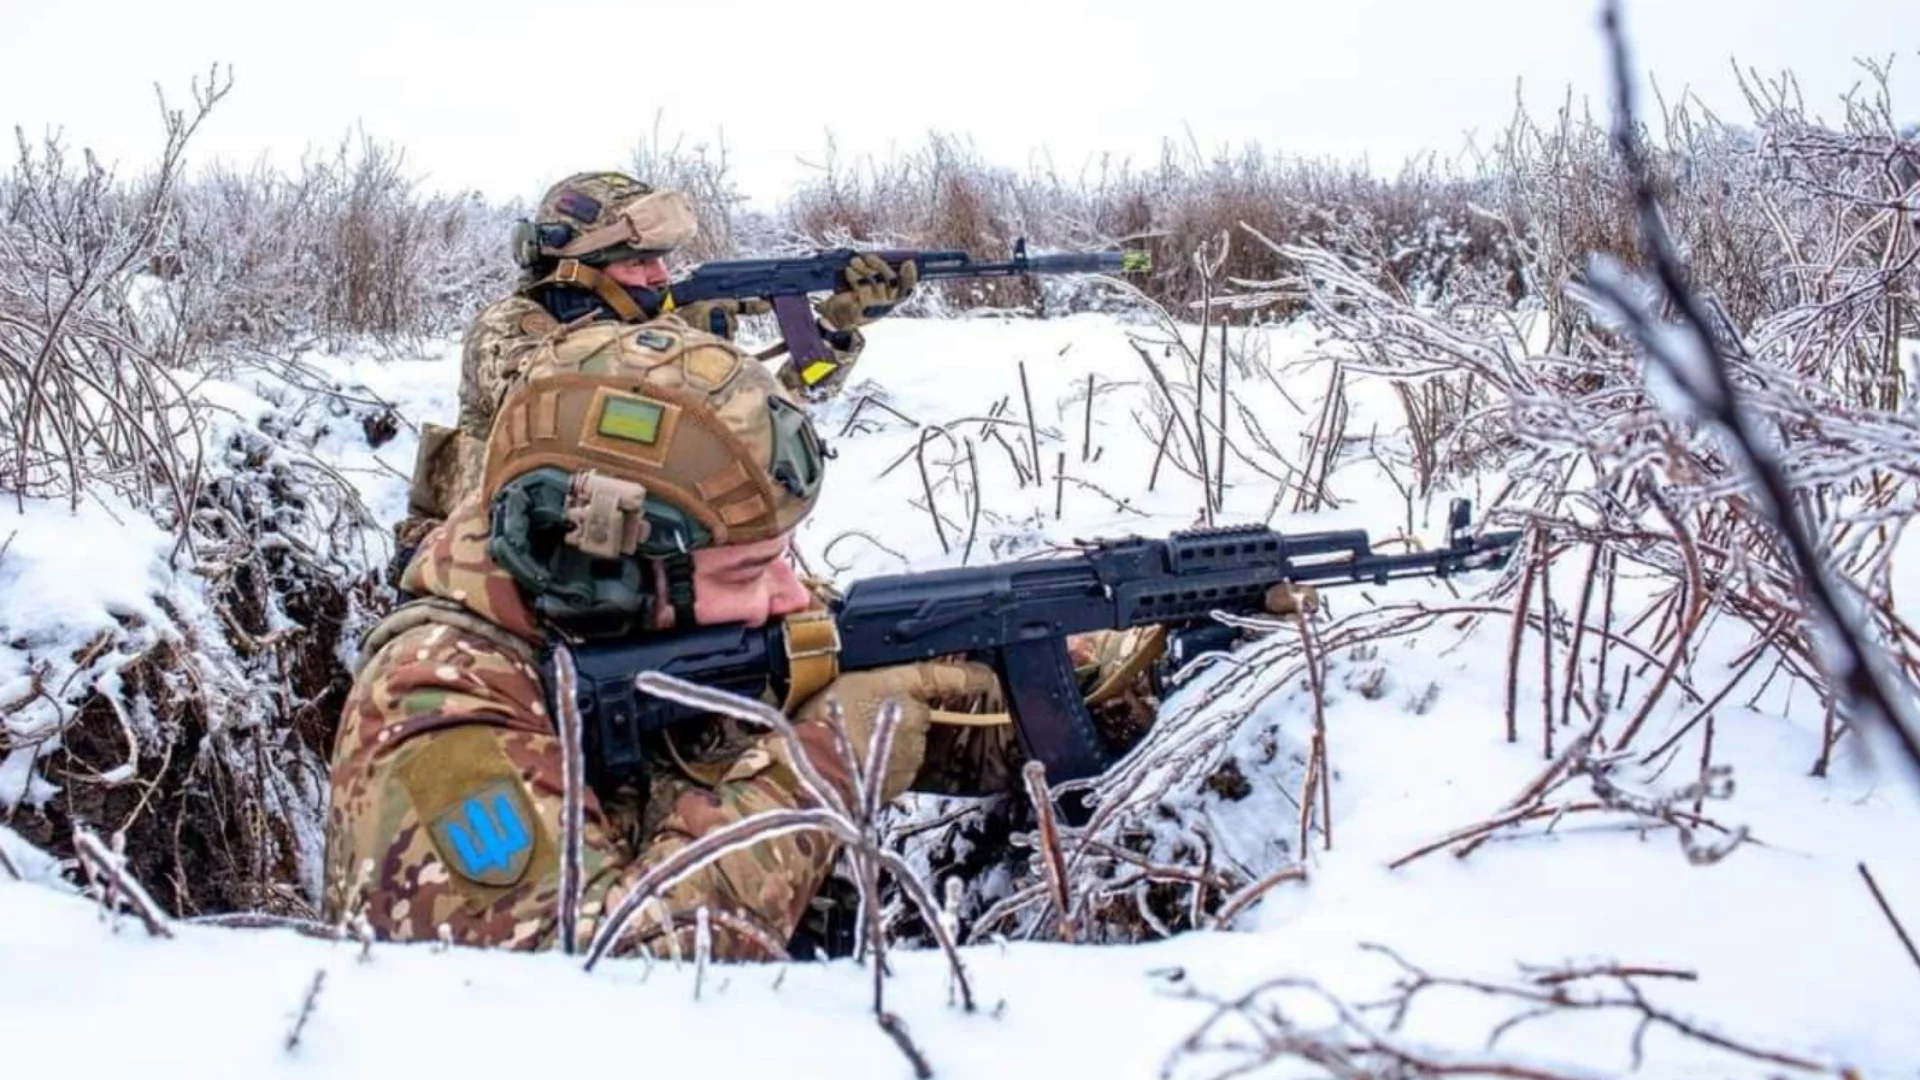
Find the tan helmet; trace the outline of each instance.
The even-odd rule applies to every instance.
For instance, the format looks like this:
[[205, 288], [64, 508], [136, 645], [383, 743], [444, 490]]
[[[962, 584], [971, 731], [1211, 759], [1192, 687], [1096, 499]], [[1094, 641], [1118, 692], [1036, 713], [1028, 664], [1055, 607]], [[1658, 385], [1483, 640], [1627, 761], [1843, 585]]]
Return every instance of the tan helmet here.
[[514, 235], [514, 257], [519, 266], [534, 271], [562, 260], [574, 260], [590, 266], [665, 253], [691, 241], [697, 233], [697, 221], [689, 200], [680, 192], [659, 190], [626, 174], [615, 172], [580, 172], [566, 178], [547, 189], [532, 220], [521, 222]]
[[[807, 416], [763, 366], [726, 341], [665, 321], [644, 325], [593, 323], [548, 340], [529, 356], [521, 381], [503, 401], [488, 440], [483, 485], [491, 516], [489, 546], [495, 560], [534, 595], [536, 610], [551, 616], [640, 616], [669, 598], [650, 596], [652, 571], [640, 565], [643, 558], [666, 558], [670, 580], [692, 550], [768, 539], [790, 531], [812, 510], [823, 480], [825, 449]], [[690, 604], [690, 586], [669, 599], [676, 610]]]

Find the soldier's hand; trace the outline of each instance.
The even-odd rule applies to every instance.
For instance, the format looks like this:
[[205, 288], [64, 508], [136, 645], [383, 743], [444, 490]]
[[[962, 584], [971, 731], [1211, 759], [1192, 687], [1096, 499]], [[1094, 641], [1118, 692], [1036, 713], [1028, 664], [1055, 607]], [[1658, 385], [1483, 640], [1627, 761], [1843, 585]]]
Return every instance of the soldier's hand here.
[[834, 330], [843, 331], [852, 329], [886, 315], [896, 306], [908, 299], [916, 286], [918, 277], [917, 265], [911, 260], [903, 261], [897, 270], [877, 255], [861, 254], [854, 257], [848, 264], [844, 285], [816, 306], [817, 314]]
[[674, 313], [692, 328], [717, 335], [731, 340], [737, 334], [738, 320], [741, 316], [765, 314], [771, 311], [771, 304], [763, 298], [719, 299], [691, 303], [675, 308]]
[[881, 785], [881, 798], [890, 800], [906, 790], [925, 760], [928, 725], [932, 710], [988, 712], [1001, 710], [1002, 695], [998, 680], [989, 667], [976, 662], [924, 662], [874, 670], [844, 673], [800, 707], [794, 718], [800, 722], [829, 722], [829, 702], [838, 700], [851, 749], [864, 769], [870, 736], [886, 701], [898, 701], [902, 718], [895, 730]]

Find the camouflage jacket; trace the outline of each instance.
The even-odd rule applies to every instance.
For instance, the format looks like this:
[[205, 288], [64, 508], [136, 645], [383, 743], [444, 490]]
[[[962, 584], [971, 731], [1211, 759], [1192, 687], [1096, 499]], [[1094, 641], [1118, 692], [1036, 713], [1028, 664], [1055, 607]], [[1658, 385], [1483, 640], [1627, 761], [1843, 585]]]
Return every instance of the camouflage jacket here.
[[[496, 410], [520, 372], [522, 359], [545, 338], [561, 326], [540, 304], [517, 294], [491, 303], [476, 316], [463, 339], [458, 430], [475, 439], [486, 439]], [[790, 357], [777, 373], [781, 383], [800, 400], [822, 400], [834, 396], [845, 384], [864, 346], [864, 337], [856, 330], [848, 333], [849, 349], [835, 349], [836, 368], [830, 376], [805, 387]], [[675, 330], [689, 329], [670, 313], [658, 318], [672, 321]]]
[[[556, 944], [563, 761], [534, 659], [541, 632], [514, 583], [486, 554], [486, 516], [471, 498], [429, 536], [404, 575], [407, 591], [435, 599], [443, 610], [423, 617], [405, 608], [375, 632], [343, 710], [333, 761], [325, 875], [325, 912], [331, 921], [364, 915], [378, 935], [395, 941], [431, 940], [445, 932], [456, 942], [534, 949]], [[707, 832], [763, 810], [803, 805], [772, 735], [737, 745], [702, 784], [671, 775], [642, 795], [644, 822], [590, 794], [585, 802], [583, 944], [641, 874]], [[691, 950], [694, 913], [709, 908], [718, 958], [765, 958], [788, 941], [831, 867], [836, 849], [817, 832], [772, 838], [724, 856], [662, 894], [677, 940], [667, 943], [653, 908], [631, 923], [618, 949]], [[832, 784], [850, 786], [823, 724], [799, 724], [802, 746]]]

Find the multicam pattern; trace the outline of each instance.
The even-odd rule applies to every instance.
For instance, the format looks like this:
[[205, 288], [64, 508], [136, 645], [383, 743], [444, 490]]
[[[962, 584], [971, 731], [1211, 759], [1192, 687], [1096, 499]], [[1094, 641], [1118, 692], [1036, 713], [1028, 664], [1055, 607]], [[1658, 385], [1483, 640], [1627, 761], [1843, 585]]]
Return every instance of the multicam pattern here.
[[[345, 707], [333, 763], [324, 906], [329, 920], [364, 915], [379, 936], [398, 941], [436, 939], [443, 928], [458, 943], [528, 949], [552, 947], [557, 941], [558, 827], [562, 801], [561, 754], [534, 659], [539, 627], [512, 581], [487, 558], [485, 519], [471, 499], [431, 535], [404, 575], [406, 589], [441, 603], [443, 611], [402, 610], [376, 631]], [[643, 873], [708, 832], [757, 813], [804, 804], [771, 736], [755, 736], [684, 751], [694, 763], [657, 762], [651, 791], [591, 793], [586, 800], [582, 946]], [[618, 951], [691, 951], [691, 914], [704, 905], [713, 912], [716, 957], [763, 960], [790, 939], [831, 867], [836, 848], [823, 836], [800, 832], [738, 849], [677, 884], [662, 897], [676, 936], [663, 936], [653, 911], [632, 923]], [[457, 799], [514, 784], [531, 848], [499, 873], [465, 873], [431, 827]], [[913, 785], [917, 790], [974, 793], [1008, 790], [1019, 763], [1010, 727], [935, 727], [927, 739], [928, 761]], [[802, 708], [797, 724], [804, 752], [844, 791], [850, 787], [818, 708]], [[1074, 659], [1099, 665], [1117, 662], [1107, 634], [1074, 639]]]
[[[422, 619], [375, 643], [346, 702], [334, 757], [328, 834], [325, 907], [330, 920], [364, 914], [378, 935], [398, 941], [435, 939], [443, 926], [456, 942], [533, 949], [556, 944], [561, 757], [530, 650], [538, 639], [535, 621], [509, 578], [486, 559], [484, 518], [471, 500], [430, 536], [404, 577], [408, 589], [453, 603], [482, 622], [462, 626]], [[750, 747], [711, 787], [683, 780], [656, 787], [651, 826], [636, 843], [591, 794], [586, 809], [582, 942], [643, 872], [703, 834], [763, 810], [802, 805], [774, 746]], [[800, 833], [768, 840], [725, 856], [677, 884], [663, 897], [667, 911], [686, 914], [704, 905], [722, 916], [713, 924], [716, 957], [765, 958], [769, 944], [788, 940], [831, 866], [835, 848], [822, 836]], [[507, 883], [490, 883], [464, 871], [428, 828], [448, 801], [502, 783], [518, 785], [533, 818], [527, 830], [533, 849]], [[801, 723], [802, 746], [833, 784], [848, 787], [824, 724]], [[621, 949], [667, 951], [667, 941], [650, 921], [635, 920]], [[691, 949], [690, 931], [680, 930], [676, 948]]]
[[464, 337], [459, 395], [459, 430], [481, 441], [488, 437], [497, 408], [517, 378], [523, 357], [560, 326], [541, 304], [516, 294], [490, 304], [477, 315]]
[[[485, 442], [500, 406], [543, 344], [561, 345], [560, 324], [538, 303], [518, 295], [494, 302], [476, 316], [463, 341], [457, 432], [439, 452], [423, 455], [416, 466], [415, 491], [420, 493], [409, 516], [396, 530], [402, 548], [417, 542], [441, 517], [436, 511], [453, 506], [480, 486]], [[851, 350], [837, 353], [837, 367], [832, 375], [813, 387], [804, 387], [790, 360], [781, 367], [776, 377], [797, 401], [821, 401], [834, 396], [845, 383], [864, 343], [855, 331]], [[670, 314], [641, 325], [657, 328], [677, 343], [703, 337]], [[604, 341], [605, 325], [591, 324], [582, 330], [597, 330], [593, 336]]]

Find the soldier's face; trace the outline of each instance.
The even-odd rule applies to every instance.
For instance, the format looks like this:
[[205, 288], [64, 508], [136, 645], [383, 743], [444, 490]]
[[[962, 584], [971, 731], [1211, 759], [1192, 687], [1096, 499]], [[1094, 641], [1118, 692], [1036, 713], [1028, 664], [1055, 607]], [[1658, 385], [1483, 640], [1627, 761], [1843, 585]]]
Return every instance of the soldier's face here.
[[646, 288], [658, 288], [668, 283], [670, 275], [663, 259], [658, 257], [624, 260], [607, 264], [604, 268], [605, 274], [623, 286]]
[[696, 550], [692, 554], [696, 622], [705, 625], [740, 622], [754, 627], [806, 609], [813, 600], [799, 580], [789, 557], [790, 533], [759, 542]]

